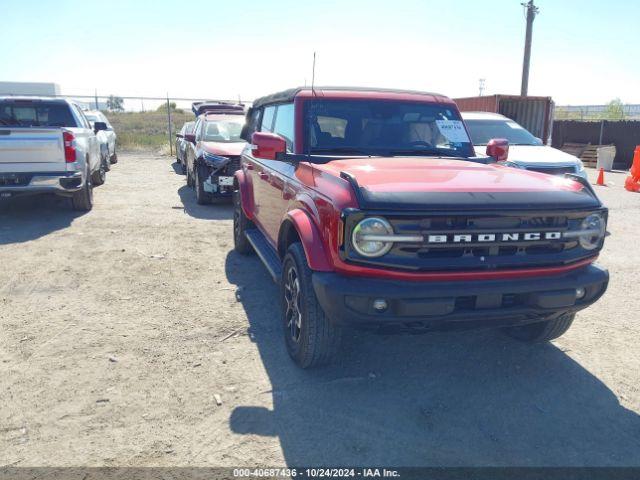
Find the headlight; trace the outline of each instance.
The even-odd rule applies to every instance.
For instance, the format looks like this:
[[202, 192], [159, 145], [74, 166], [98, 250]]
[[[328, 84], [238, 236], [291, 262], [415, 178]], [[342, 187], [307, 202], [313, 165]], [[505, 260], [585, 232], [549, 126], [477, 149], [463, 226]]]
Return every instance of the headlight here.
[[376, 236], [383, 236], [393, 235], [393, 228], [387, 220], [379, 217], [369, 217], [359, 222], [353, 230], [351, 239], [355, 250], [361, 255], [367, 257], [379, 257], [386, 254], [392, 248], [393, 242], [376, 240]]
[[599, 246], [605, 234], [605, 222], [602, 216], [598, 214], [591, 214], [582, 221], [581, 226], [581, 231], [579, 237], [579, 242], [582, 247], [587, 250], [593, 250]]

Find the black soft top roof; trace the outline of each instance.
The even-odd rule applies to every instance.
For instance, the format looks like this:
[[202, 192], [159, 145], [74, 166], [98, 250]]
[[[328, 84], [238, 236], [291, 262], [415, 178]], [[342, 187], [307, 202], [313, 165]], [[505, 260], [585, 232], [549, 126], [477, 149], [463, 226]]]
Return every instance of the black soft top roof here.
[[227, 102], [220, 102], [205, 101], [201, 102], [193, 102], [192, 106], [192, 110], [196, 117], [201, 114], [205, 113], [226, 114], [245, 114], [244, 105]]
[[[438, 96], [445, 97], [444, 95], [430, 92], [409, 90], [384, 88], [366, 87], [344, 87], [334, 86], [326, 87], [318, 86], [313, 89], [318, 92], [327, 91], [345, 91], [368, 92], [379, 92], [400, 93], [424, 95]], [[283, 103], [292, 102], [296, 95], [302, 91], [311, 91], [311, 87], [295, 87], [256, 99], [253, 103], [253, 108], [258, 108], [264, 105], [276, 103]]]

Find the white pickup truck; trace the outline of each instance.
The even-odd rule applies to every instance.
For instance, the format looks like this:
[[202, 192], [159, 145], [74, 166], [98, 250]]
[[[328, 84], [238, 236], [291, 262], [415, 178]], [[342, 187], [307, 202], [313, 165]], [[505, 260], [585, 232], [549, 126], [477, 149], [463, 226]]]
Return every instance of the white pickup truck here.
[[[70, 197], [74, 210], [89, 211], [93, 204], [93, 186], [104, 183], [106, 169], [100, 155], [100, 147], [94, 131], [79, 107], [74, 103], [63, 99], [45, 98], [0, 97], [0, 200], [19, 195], [49, 193]], [[105, 127], [99, 124], [96, 128]]]

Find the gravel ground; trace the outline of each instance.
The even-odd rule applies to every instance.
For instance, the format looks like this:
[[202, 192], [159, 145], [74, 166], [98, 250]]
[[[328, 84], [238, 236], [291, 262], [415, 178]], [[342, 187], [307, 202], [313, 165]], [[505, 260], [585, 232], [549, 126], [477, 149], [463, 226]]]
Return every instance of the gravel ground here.
[[170, 158], [139, 154], [122, 154], [102, 187], [96, 188], [94, 211], [83, 215], [74, 214], [63, 199], [18, 199], [0, 207], [0, 465], [31, 466], [197, 466], [368, 465], [441, 466], [640, 465], [640, 323], [638, 226], [640, 195], [623, 191], [623, 173], [607, 173], [608, 186], [597, 189], [610, 208], [609, 239], [600, 260], [611, 272], [610, 290], [598, 304], [581, 314], [567, 334], [551, 344], [530, 348], [492, 331], [403, 336], [348, 335], [348, 347], [335, 366], [309, 372], [300, 371], [290, 363], [279, 334], [276, 288], [256, 257], [244, 258], [232, 252], [232, 212], [229, 204], [198, 207], [183, 178], [174, 171]]

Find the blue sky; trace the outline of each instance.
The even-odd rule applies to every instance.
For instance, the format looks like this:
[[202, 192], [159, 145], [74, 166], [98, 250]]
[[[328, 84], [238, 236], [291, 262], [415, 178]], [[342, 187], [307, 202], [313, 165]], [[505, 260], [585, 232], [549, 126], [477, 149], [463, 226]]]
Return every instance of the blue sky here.
[[[0, 0], [2, 15], [0, 34], [0, 81], [52, 81], [61, 85], [63, 93], [92, 94], [95, 88], [102, 94], [134, 95], [233, 98], [251, 98], [311, 81], [312, 51], [317, 51], [316, 85], [354, 85], [405, 88], [435, 91], [454, 97], [477, 95], [479, 78], [486, 78], [486, 93], [519, 93], [525, 22], [521, 0], [449, 0], [323, 1], [309, 2], [282, 0], [270, 1], [128, 1]], [[625, 0], [537, 0], [541, 11], [535, 22], [529, 94], [553, 96], [558, 104], [599, 104], [619, 96], [625, 103], [640, 103], [639, 32], [640, 2]]]

